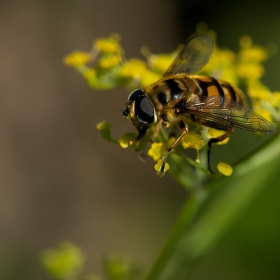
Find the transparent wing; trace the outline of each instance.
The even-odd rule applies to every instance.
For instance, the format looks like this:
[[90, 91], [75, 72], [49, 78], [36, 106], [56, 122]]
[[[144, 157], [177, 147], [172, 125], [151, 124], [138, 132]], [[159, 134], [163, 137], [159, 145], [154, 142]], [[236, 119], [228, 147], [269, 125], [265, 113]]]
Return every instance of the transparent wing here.
[[201, 34], [199, 35], [195, 35], [191, 37], [187, 40], [186, 44], [183, 48], [179, 53], [167, 71], [164, 76], [165, 77], [172, 74], [182, 73], [195, 74], [205, 66], [209, 60], [214, 48], [213, 43], [211, 37], [205, 34]]
[[186, 104], [186, 108], [185, 113], [192, 114], [196, 117], [200, 117], [204, 120], [218, 125], [222, 125], [226, 127], [235, 127], [254, 132], [269, 133], [276, 132], [276, 129], [273, 124], [258, 114], [246, 108], [234, 101], [226, 99], [222, 99], [218, 96], [210, 96], [203, 102], [190, 102]]

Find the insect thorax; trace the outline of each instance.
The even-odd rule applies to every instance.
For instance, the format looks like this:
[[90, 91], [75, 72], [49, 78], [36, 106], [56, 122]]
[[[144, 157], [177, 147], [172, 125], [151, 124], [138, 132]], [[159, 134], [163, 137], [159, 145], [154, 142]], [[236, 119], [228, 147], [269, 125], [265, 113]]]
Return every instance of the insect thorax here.
[[181, 102], [185, 102], [191, 99], [195, 93], [201, 92], [199, 87], [194, 79], [188, 78], [186, 73], [180, 74], [174, 75], [164, 78], [153, 84], [145, 90], [145, 94], [153, 105], [157, 115], [158, 119], [164, 119], [166, 125], [177, 120], [175, 109], [176, 105]]

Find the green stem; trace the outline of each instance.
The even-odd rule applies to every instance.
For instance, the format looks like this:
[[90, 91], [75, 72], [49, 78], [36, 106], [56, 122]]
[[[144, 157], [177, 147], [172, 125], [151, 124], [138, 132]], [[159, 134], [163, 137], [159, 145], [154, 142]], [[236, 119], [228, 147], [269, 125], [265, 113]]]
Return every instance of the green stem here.
[[186, 200], [185, 204], [179, 216], [177, 221], [166, 242], [159, 254], [158, 257], [150, 270], [144, 279], [147, 280], [153, 280], [158, 278], [168, 262], [176, 248], [183, 235], [184, 235], [200, 205], [199, 201], [196, 196], [194, 192], [190, 192]]
[[275, 141], [278, 137], [280, 133], [280, 129], [278, 129], [276, 133], [275, 133], [260, 145], [256, 147], [250, 151], [242, 157], [236, 161], [233, 165], [235, 167], [237, 166], [248, 159], [254, 155], [258, 152], [265, 148], [271, 143]]
[[[185, 183], [183, 184], [188, 191], [189, 195], [174, 227], [153, 266], [146, 276], [144, 280], [153, 280], [158, 279], [177, 248], [183, 236], [187, 237], [187, 241], [184, 247], [189, 252], [184, 254], [185, 260], [177, 260], [177, 266], [175, 270], [178, 270], [181, 262], [186, 266], [186, 259], [191, 259], [198, 255], [200, 255], [207, 250], [224, 230], [220, 229], [218, 225], [229, 226], [230, 222], [234, 220], [233, 217], [236, 217], [252, 196], [253, 191], [256, 191], [257, 182], [254, 182], [250, 188], [249, 183], [252, 179], [246, 184], [247, 188], [240, 184], [240, 188], [235, 186], [237, 179], [241, 178], [246, 173], [251, 172], [255, 169], [265, 165], [278, 157], [280, 152], [279, 145], [279, 134], [277, 134], [259, 147], [258, 152], [251, 153], [245, 157], [238, 164], [232, 178], [223, 177], [222, 180], [215, 180], [211, 182], [201, 190], [203, 195], [200, 196], [201, 192], [195, 191], [194, 186], [191, 186], [189, 180], [186, 185], [187, 178], [181, 178]], [[225, 195], [220, 197], [216, 202], [213, 207], [205, 217], [196, 222], [192, 230], [190, 227], [194, 217], [210, 190], [216, 189], [216, 187], [223, 186], [230, 181], [232, 186]], [[214, 228], [212, 234], [209, 233], [209, 238], [203, 237], [204, 233], [208, 231], [211, 224]], [[178, 174], [175, 167], [171, 172], [175, 179]], [[232, 197], [240, 197], [235, 204], [232, 201]], [[261, 190], [263, 184], [259, 178], [258, 180]], [[180, 158], [173, 156], [173, 160], [177, 162]], [[227, 209], [223, 215], [220, 215], [222, 209]], [[232, 192], [237, 192], [233, 196]], [[205, 242], [200, 241], [205, 239]], [[246, 196], [244, 193], [246, 190]], [[231, 207], [226, 206], [231, 205]]]

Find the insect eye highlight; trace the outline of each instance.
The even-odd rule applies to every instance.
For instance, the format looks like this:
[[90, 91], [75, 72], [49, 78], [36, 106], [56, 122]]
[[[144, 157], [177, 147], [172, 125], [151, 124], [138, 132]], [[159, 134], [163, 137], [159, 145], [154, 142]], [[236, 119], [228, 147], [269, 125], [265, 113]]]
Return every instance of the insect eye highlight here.
[[131, 102], [135, 101], [138, 97], [144, 94], [143, 90], [139, 89], [134, 90], [133, 93], [132, 91], [128, 97], [128, 101]]

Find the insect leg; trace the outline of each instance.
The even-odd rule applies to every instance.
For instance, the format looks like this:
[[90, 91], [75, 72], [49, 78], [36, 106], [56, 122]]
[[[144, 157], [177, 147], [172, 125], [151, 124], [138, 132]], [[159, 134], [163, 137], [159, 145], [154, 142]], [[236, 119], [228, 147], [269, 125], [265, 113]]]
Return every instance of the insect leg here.
[[143, 161], [144, 162], [145, 162], [148, 150], [150, 149], [151, 145], [154, 141], [158, 134], [163, 123], [163, 119], [160, 119], [156, 125], [154, 130], [149, 140], [149, 142], [146, 147], [145, 150], [142, 151], [139, 155], [139, 159]]
[[150, 138], [149, 142], [152, 143], [153, 143], [159, 132], [164, 120], [162, 119], [160, 119], [156, 125], [153, 133]]
[[182, 131], [181, 135], [177, 138], [167, 150], [166, 154], [165, 155], [162, 160], [162, 164], [158, 173], [158, 175], [162, 177], [164, 174], [165, 165], [169, 154], [177, 145], [181, 140], [188, 132], [188, 130], [184, 123], [181, 121], [179, 124], [180, 127]]
[[222, 141], [229, 137], [232, 133], [233, 133], [234, 129], [233, 127], [230, 127], [226, 133], [220, 136], [215, 138], [211, 138], [208, 142], [208, 170], [213, 174], [215, 173], [211, 170], [210, 163], [210, 155], [212, 143], [217, 143]]
[[145, 135], [148, 129], [148, 126], [146, 125], [140, 125], [137, 127], [138, 133], [138, 135], [135, 140], [138, 141], [142, 139]]

